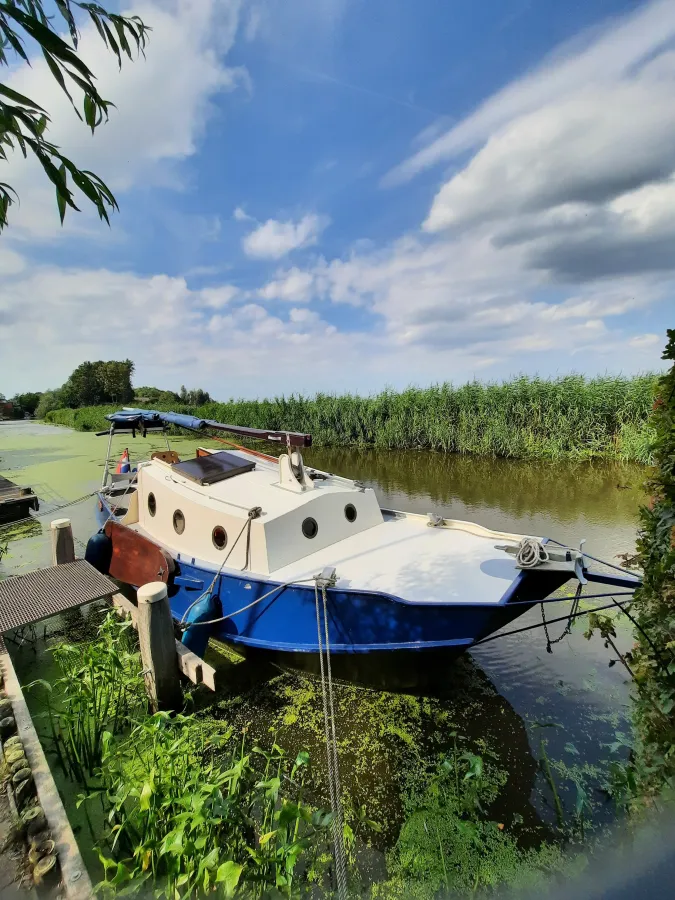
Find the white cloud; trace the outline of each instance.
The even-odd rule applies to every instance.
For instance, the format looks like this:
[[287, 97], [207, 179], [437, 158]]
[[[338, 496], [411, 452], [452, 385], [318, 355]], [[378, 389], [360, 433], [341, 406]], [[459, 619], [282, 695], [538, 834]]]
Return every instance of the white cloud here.
[[675, 168], [675, 113], [672, 102], [675, 91], [675, 57], [673, 53], [671, 77], [656, 79], [643, 76], [633, 84], [624, 82], [600, 88], [588, 87], [582, 92], [515, 120], [493, 136], [465, 168], [444, 185], [435, 198], [424, 228], [432, 232], [451, 226], [461, 227], [492, 219], [510, 218], [521, 213], [537, 212], [564, 204], [609, 202], [627, 192], [668, 177]]
[[233, 213], [233, 218], [237, 221], [255, 221], [252, 216], [246, 213], [242, 207], [236, 207]]
[[210, 288], [204, 288], [199, 293], [200, 298], [203, 305], [209, 308], [216, 309], [220, 309], [229, 304], [240, 292], [238, 288], [232, 285], [227, 284], [221, 286]]
[[242, 244], [245, 253], [251, 257], [265, 259], [279, 259], [294, 250], [314, 245], [318, 242], [319, 236], [329, 223], [328, 217], [308, 213], [297, 222], [289, 221], [284, 222], [273, 219], [268, 220], [244, 237]]
[[651, 333], [646, 333], [648, 334], [637, 335], [630, 339], [629, 343], [633, 347], [644, 349], [655, 349], [661, 347], [663, 343], [663, 336]]
[[[220, 398], [238, 392], [249, 396], [259, 390], [274, 393], [280, 389], [280, 373], [289, 373], [283, 387], [287, 390], [297, 389], [297, 371], [310, 370], [323, 377], [328, 385], [338, 359], [354, 360], [362, 339], [341, 336], [315, 313], [307, 315], [296, 309], [287, 317], [270, 315], [259, 303], [236, 304], [234, 297], [219, 309], [215, 298], [231, 295], [231, 285], [192, 291], [184, 279], [160, 275], [144, 277], [129, 272], [30, 265], [0, 281], [0, 367], [3, 391], [11, 393], [25, 389], [41, 390], [61, 384], [80, 361], [111, 356], [111, 319], [101, 311], [120, 310], [129, 326], [124, 331], [124, 353], [136, 362], [136, 382], [177, 388], [189, 371], [191, 382], [202, 384]], [[31, 346], [31, 367], [25, 365], [25, 346]], [[276, 364], [270, 366], [271, 353]]]
[[315, 282], [315, 278], [312, 273], [294, 267], [289, 270], [277, 272], [275, 279], [262, 287], [259, 291], [260, 297], [267, 300], [282, 300], [296, 303], [303, 302], [308, 302], [311, 298]]
[[571, 95], [593, 86], [611, 85], [632, 76], [656, 50], [662, 50], [675, 35], [675, 6], [671, 0], [657, 0], [639, 7], [632, 15], [610, 24], [601, 31], [595, 30], [560, 48], [533, 71], [511, 83], [485, 101], [472, 113], [430, 144], [396, 167], [384, 180], [389, 184], [400, 183], [426, 168], [480, 145], [510, 122], [537, 110], [554, 105]]
[[[8, 78], [8, 85], [34, 99], [48, 110], [53, 118], [46, 135], [81, 167], [95, 171], [120, 196], [134, 187], [160, 184], [182, 190], [184, 181], [176, 164], [194, 154], [212, 109], [211, 99], [221, 91], [230, 91], [247, 78], [244, 70], [224, 65], [223, 58], [234, 42], [241, 0], [168, 0], [163, 3], [139, 0], [130, 9], [153, 28], [145, 55], [133, 63], [127, 60], [119, 72], [114, 56], [105, 48], [92, 24], [83, 26], [80, 47], [80, 55], [96, 75], [100, 95], [116, 103], [108, 122], [98, 128], [94, 136], [75, 114], [41, 57], [31, 59], [32, 66], [19, 65]], [[10, 233], [12, 237], [53, 238], [61, 233], [52, 187], [33, 161], [26, 162], [16, 153], [4, 167], [3, 177], [17, 189], [21, 202], [10, 209]], [[68, 214], [65, 233], [92, 228], [92, 213], [86, 201], [78, 204], [88, 215]]]
[[24, 270], [26, 266], [25, 260], [21, 255], [6, 247], [0, 247], [0, 275], [7, 276], [16, 274]]

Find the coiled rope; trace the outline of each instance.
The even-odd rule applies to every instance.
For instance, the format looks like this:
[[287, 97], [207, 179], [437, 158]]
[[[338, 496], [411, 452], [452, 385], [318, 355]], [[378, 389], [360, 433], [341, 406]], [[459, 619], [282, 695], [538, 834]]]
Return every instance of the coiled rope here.
[[549, 554], [539, 540], [535, 538], [525, 537], [520, 541], [516, 554], [516, 561], [519, 566], [524, 569], [532, 569], [549, 560]]

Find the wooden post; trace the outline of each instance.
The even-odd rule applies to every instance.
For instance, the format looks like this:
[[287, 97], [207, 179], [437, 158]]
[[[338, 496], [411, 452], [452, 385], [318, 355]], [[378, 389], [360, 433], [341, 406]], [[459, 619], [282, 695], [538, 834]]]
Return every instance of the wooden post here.
[[51, 524], [52, 556], [52, 565], [60, 565], [75, 562], [75, 554], [74, 543], [71, 522], [68, 518], [53, 520]]
[[154, 710], [176, 710], [182, 707], [182, 696], [176, 652], [172, 618], [166, 586], [163, 582], [151, 582], [139, 588], [137, 592], [138, 608], [138, 633], [147, 691]]

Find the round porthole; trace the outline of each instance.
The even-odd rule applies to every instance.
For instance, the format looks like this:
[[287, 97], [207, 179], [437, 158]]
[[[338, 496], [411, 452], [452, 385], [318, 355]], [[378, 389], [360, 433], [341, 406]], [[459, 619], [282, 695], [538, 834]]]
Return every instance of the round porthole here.
[[177, 509], [173, 515], [173, 527], [177, 534], [183, 534], [185, 527], [185, 519], [184, 515], [181, 510]]
[[215, 526], [212, 532], [212, 541], [217, 550], [222, 550], [226, 547], [227, 541], [227, 534], [225, 530], [222, 526]]
[[346, 504], [344, 511], [345, 517], [348, 522], [352, 523], [356, 520], [357, 516], [357, 510], [353, 504]]
[[302, 530], [303, 534], [306, 538], [311, 539], [317, 535], [318, 531], [318, 524], [314, 518], [309, 517], [303, 520], [302, 526]]
[[156, 498], [152, 492], [148, 494], [147, 503], [148, 511], [150, 516], [154, 517], [156, 513]]

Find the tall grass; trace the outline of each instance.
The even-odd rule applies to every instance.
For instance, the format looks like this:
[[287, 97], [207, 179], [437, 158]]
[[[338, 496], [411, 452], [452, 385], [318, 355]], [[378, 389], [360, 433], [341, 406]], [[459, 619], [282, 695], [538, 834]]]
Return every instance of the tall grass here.
[[[310, 432], [317, 446], [352, 446], [385, 449], [417, 449], [514, 458], [579, 458], [605, 456], [648, 463], [650, 456], [651, 432], [647, 423], [653, 400], [656, 380], [653, 374], [633, 377], [607, 376], [588, 379], [578, 374], [552, 379], [520, 377], [506, 383], [470, 383], [456, 388], [448, 383], [396, 392], [390, 389], [373, 396], [318, 394], [312, 397], [297, 395], [264, 400], [231, 400], [226, 403], [211, 403], [189, 410], [200, 416], [238, 425]], [[58, 410], [48, 414], [46, 420], [85, 431], [105, 429], [108, 406], [72, 410]]]
[[131, 632], [130, 623], [121, 623], [115, 613], [109, 612], [99, 627], [96, 640], [80, 644], [59, 643], [52, 651], [61, 676], [52, 683], [40, 679], [29, 684], [26, 689], [43, 688], [52, 749], [67, 776], [83, 784], [97, 771], [102, 761], [106, 744], [110, 737], [125, 730], [136, 715], [142, 712], [147, 706], [135, 635]]

